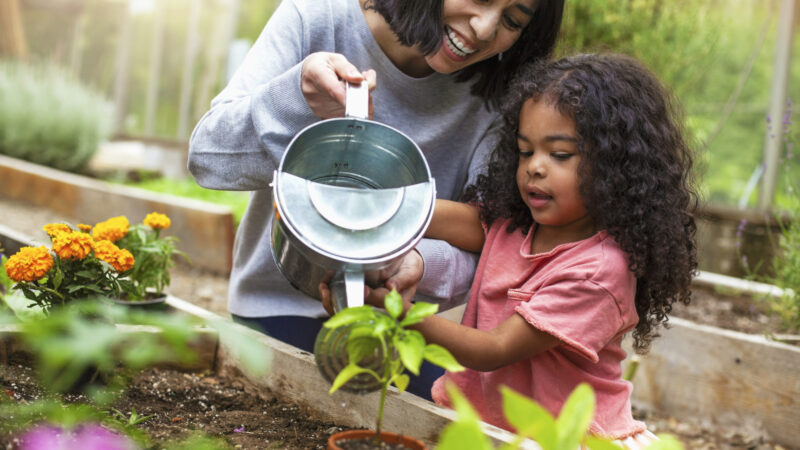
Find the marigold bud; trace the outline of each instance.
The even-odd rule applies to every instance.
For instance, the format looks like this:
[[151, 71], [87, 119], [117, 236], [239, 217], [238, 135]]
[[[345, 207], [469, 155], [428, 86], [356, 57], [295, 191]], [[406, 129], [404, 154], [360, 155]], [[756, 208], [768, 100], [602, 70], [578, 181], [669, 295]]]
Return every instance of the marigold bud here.
[[155, 230], [166, 229], [170, 227], [171, 221], [169, 217], [164, 214], [161, 214], [156, 212], [152, 212], [145, 217], [143, 223], [148, 226]]

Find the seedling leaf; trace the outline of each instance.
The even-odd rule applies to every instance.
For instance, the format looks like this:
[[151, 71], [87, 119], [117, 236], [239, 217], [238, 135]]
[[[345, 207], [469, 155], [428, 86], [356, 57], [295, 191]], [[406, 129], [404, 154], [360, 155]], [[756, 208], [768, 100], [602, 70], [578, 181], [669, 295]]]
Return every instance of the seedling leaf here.
[[425, 346], [424, 355], [423, 353], [424, 359], [451, 372], [459, 372], [465, 370], [465, 369], [462, 365], [458, 363], [451, 353], [444, 348], [436, 344], [429, 344]]

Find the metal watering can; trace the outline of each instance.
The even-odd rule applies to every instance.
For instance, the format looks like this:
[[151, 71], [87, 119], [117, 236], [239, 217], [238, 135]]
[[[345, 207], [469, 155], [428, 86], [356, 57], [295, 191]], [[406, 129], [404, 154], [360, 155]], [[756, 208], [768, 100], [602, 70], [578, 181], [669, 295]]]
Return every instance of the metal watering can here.
[[[275, 209], [271, 233], [272, 254], [279, 269], [291, 284], [312, 298], [319, 299], [318, 284], [328, 279], [335, 311], [364, 304], [364, 284], [375, 287], [379, 284], [378, 271], [398, 266], [405, 254], [421, 240], [433, 214], [435, 198], [435, 184], [421, 150], [409, 137], [394, 128], [368, 119], [368, 88], [365, 81], [361, 86], [347, 85], [346, 117], [324, 120], [303, 129], [290, 143], [273, 178], [273, 202]], [[322, 336], [328, 329], [322, 329], [315, 350], [318, 366], [330, 381], [347, 362], [346, 339]], [[354, 378], [350, 391], [368, 392], [372, 387], [357, 386]]]

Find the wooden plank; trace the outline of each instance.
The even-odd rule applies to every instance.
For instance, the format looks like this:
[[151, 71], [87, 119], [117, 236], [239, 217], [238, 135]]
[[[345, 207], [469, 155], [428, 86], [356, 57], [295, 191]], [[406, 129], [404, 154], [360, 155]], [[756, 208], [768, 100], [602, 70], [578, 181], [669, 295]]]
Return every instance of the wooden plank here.
[[[328, 394], [330, 383], [323, 378], [316, 367], [313, 355], [253, 330], [237, 325], [256, 342], [263, 346], [271, 362], [269, 373], [263, 376], [255, 377], [242, 372], [242, 363], [237, 356], [221, 347], [218, 355], [219, 371], [245, 376], [253, 383], [316, 412], [324, 420], [330, 420], [342, 425], [374, 429], [379, 400], [379, 392], [361, 395], [338, 391], [332, 395]], [[387, 394], [384, 422], [385, 430], [413, 436], [433, 448], [442, 429], [456, 418], [455, 412], [406, 392], [401, 393], [392, 388]], [[497, 444], [512, 441], [513, 435], [505, 430], [483, 423], [484, 433]], [[527, 448], [538, 448], [537, 444], [527, 441]]]
[[793, 446], [800, 442], [800, 376], [800, 347], [770, 341], [762, 336], [745, 334], [698, 324], [678, 318], [670, 318], [671, 329], [661, 331], [661, 336], [654, 341], [650, 353], [642, 359], [634, 381], [633, 400], [635, 404], [686, 420], [710, 420], [718, 426], [731, 426], [760, 432], [781, 445]]
[[[143, 220], [146, 214], [155, 211], [168, 215], [172, 221], [172, 227], [166, 232], [179, 238], [178, 248], [190, 256], [193, 266], [225, 274], [230, 273], [235, 226], [232, 213], [228, 207], [197, 200], [152, 192], [132, 187], [113, 184], [0, 155], [0, 195], [48, 209], [85, 223], [97, 223], [112, 216], [125, 215], [134, 223]], [[39, 231], [44, 224], [30, 224]]]
[[[198, 327], [194, 330], [199, 338], [189, 344], [189, 348], [197, 353], [197, 359], [188, 363], [183, 363], [168, 361], [156, 365], [156, 367], [169, 368], [180, 370], [207, 371], [213, 370], [216, 364], [218, 341], [218, 336], [215, 330], [208, 328]], [[20, 343], [20, 331], [18, 326], [14, 324], [1, 324], [0, 329], [0, 363], [6, 364], [5, 359], [12, 354], [19, 353], [29, 354], [28, 350]], [[116, 324], [117, 331], [128, 335], [132, 337], [162, 333], [159, 328], [152, 326], [121, 324]]]

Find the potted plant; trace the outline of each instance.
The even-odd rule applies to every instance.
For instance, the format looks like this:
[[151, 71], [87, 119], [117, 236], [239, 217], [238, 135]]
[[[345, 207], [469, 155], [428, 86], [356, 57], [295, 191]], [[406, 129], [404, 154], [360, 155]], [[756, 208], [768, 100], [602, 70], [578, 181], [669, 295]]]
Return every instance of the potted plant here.
[[51, 240], [51, 247], [24, 247], [5, 261], [4, 267], [7, 277], [15, 282], [12, 289], [22, 292], [26, 298], [46, 312], [55, 306], [69, 303], [75, 300], [95, 296], [118, 297], [122, 291], [119, 277], [134, 266], [134, 258], [128, 250], [121, 249], [109, 240], [95, 240], [86, 232], [86, 228], [73, 229], [67, 223], [46, 224], [44, 228]]
[[[333, 381], [329, 393], [333, 393], [356, 377], [369, 377], [375, 380], [380, 389], [380, 397], [375, 430], [352, 430], [339, 432], [331, 436], [328, 442], [328, 449], [340, 449], [339, 442], [351, 440], [366, 441], [374, 447], [380, 448], [381, 442], [399, 444], [411, 449], [426, 448], [419, 440], [381, 430], [387, 391], [392, 384], [402, 393], [407, 387], [410, 379], [405, 370], [418, 375], [422, 361], [426, 360], [449, 371], [465, 370], [446, 349], [436, 344], [427, 344], [421, 333], [408, 327], [437, 312], [438, 305], [418, 301], [403, 315], [402, 297], [394, 290], [385, 297], [385, 312], [368, 306], [355, 307], [343, 309], [325, 322], [317, 344], [330, 338], [335, 330], [345, 330], [347, 334], [345, 338], [348, 364], [341, 369]], [[379, 364], [374, 364], [377, 357]]]
[[146, 216], [142, 223], [131, 226], [127, 218], [123, 216], [113, 217], [97, 224], [90, 229], [94, 239], [114, 241], [120, 248], [128, 250], [133, 255], [135, 262], [133, 266], [120, 281], [122, 292], [121, 298], [115, 299], [118, 303], [138, 305], [158, 304], [163, 303], [166, 298], [165, 289], [170, 283], [169, 269], [174, 266], [174, 255], [181, 255], [188, 259], [185, 254], [176, 249], [177, 238], [173, 236], [162, 236], [161, 231], [169, 228], [171, 224], [170, 218], [164, 214], [153, 212]]

